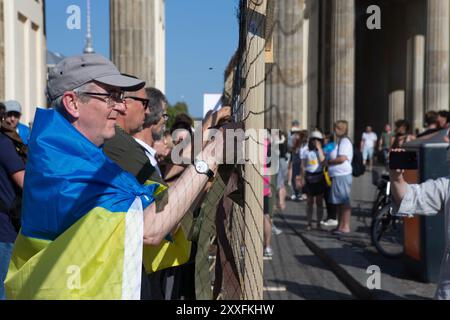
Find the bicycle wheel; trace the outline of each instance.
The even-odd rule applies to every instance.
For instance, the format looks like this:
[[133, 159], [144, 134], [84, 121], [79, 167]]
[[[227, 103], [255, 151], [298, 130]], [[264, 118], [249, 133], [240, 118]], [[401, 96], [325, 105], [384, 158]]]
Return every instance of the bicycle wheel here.
[[374, 218], [379, 210], [381, 210], [381, 209], [386, 202], [385, 196], [386, 198], [386, 196], [384, 192], [379, 191], [375, 200], [373, 203], [373, 205], [371, 211], [371, 217], [373, 217]]
[[403, 218], [394, 216], [390, 213], [391, 206], [389, 203], [385, 205], [377, 212], [372, 221], [371, 228], [371, 239], [373, 244], [379, 253], [388, 258], [398, 258], [402, 256], [404, 252], [403, 237]]

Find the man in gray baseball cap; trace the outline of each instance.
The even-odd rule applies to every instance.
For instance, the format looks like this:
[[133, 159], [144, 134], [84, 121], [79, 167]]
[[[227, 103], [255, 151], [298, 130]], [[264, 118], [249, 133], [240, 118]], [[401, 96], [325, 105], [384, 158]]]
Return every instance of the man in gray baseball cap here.
[[9, 100], [4, 102], [6, 109], [6, 114], [5, 121], [6, 125], [17, 132], [21, 139], [24, 144], [27, 145], [30, 134], [30, 129], [27, 125], [20, 123], [20, 119], [22, 115], [22, 109], [21, 105], [18, 101], [14, 100]]
[[47, 92], [51, 106], [55, 108], [68, 119], [75, 128], [97, 146], [101, 146], [105, 140], [113, 137], [115, 132], [114, 127], [117, 115], [124, 113], [125, 109], [123, 102], [123, 91], [137, 91], [145, 86], [145, 82], [130, 76], [121, 74], [112, 62], [98, 54], [85, 54], [80, 56], [68, 57], [57, 64], [49, 73]]
[[[22, 211], [24, 222], [19, 237], [36, 237], [47, 243], [38, 252], [48, 249], [47, 245], [64, 237], [67, 230], [80, 224], [80, 228], [86, 228], [86, 224], [78, 222], [86, 216], [97, 216], [95, 209], [101, 208], [102, 212], [114, 212], [131, 211], [133, 201], [137, 201], [142, 206], [135, 211], [142, 215], [135, 230], [143, 230], [143, 211], [145, 207], [150, 214], [154, 212], [154, 206], [149, 206], [153, 199], [153, 190], [140, 184], [107, 158], [102, 149], [105, 140], [112, 138], [115, 134], [116, 117], [120, 114], [125, 114], [124, 91], [138, 91], [146, 85], [144, 81], [120, 73], [113, 63], [100, 55], [91, 54], [65, 58], [50, 71], [48, 80], [47, 93], [52, 109], [48, 110], [38, 109], [35, 116], [33, 130], [30, 140], [29, 156], [25, 176], [29, 177], [24, 186], [24, 202], [28, 208], [40, 208]], [[82, 294], [74, 293], [72, 288], [67, 288], [70, 295], [65, 295], [56, 285], [53, 289], [41, 288], [39, 280], [32, 280], [24, 286], [22, 282], [17, 284], [18, 290], [11, 290], [8, 298], [16, 298], [29, 293], [52, 299], [87, 297], [93, 299], [107, 297], [129, 299], [139, 298], [141, 281], [139, 276], [142, 269], [140, 254], [130, 256], [131, 263], [126, 267], [132, 279], [108, 275], [93, 280], [89, 276], [76, 291]], [[116, 250], [116, 244], [108, 240], [101, 244], [102, 251], [86, 251], [80, 265], [89, 266], [86, 270], [95, 274], [102, 274], [114, 260], [112, 252], [116, 252], [125, 256], [125, 246], [131, 247], [123, 241], [120, 249]], [[116, 228], [102, 227], [98, 225], [96, 231], [106, 233], [106, 239], [115, 239], [115, 234], [131, 237]], [[112, 214], [103, 216], [99, 213], [97, 223], [109, 226], [119, 220]], [[37, 251], [20, 261], [14, 259], [14, 252], [10, 280], [17, 270], [24, 267], [23, 261], [33, 256]], [[137, 253], [142, 252], [143, 234], [135, 233]], [[49, 276], [36, 270], [30, 274], [31, 280]], [[52, 266], [55, 260], [50, 254], [42, 253]], [[79, 242], [81, 247], [84, 239], [71, 236], [70, 242]], [[33, 252], [33, 245], [24, 244], [26, 252]], [[120, 274], [123, 266], [119, 265], [112, 273]], [[131, 223], [124, 221], [120, 226], [129, 228]], [[88, 233], [95, 240], [96, 234]], [[57, 258], [66, 253], [62, 250]], [[9, 283], [14, 287], [14, 279]], [[67, 206], [69, 197], [72, 203]], [[45, 203], [52, 204], [44, 208]], [[53, 270], [49, 267], [48, 274]], [[141, 199], [145, 199], [144, 206]], [[95, 261], [92, 265], [88, 261]], [[72, 261], [73, 255], [68, 258]]]
[[84, 54], [84, 55], [69, 57], [63, 60], [50, 70], [47, 90], [50, 99], [56, 98], [62, 95], [67, 91], [73, 90], [87, 83], [94, 81], [111, 87], [115, 87], [127, 91], [135, 91], [144, 87], [145, 82], [141, 80], [121, 74], [114, 64], [103, 56], [96, 54]]

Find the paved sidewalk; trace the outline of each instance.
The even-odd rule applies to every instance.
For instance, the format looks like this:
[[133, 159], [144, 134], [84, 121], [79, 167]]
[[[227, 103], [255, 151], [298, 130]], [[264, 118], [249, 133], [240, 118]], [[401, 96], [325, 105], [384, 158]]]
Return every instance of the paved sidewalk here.
[[302, 300], [325, 299], [330, 300], [353, 299], [349, 290], [345, 287], [325, 264], [307, 248], [303, 241], [292, 231], [288, 225], [277, 219], [276, 226], [283, 231], [282, 235], [272, 236], [272, 245], [274, 253], [273, 258], [264, 260], [264, 299], [269, 299]]
[[[413, 278], [406, 272], [401, 259], [388, 259], [379, 254], [371, 244], [369, 232], [371, 220], [370, 215], [371, 201], [375, 194], [375, 188], [371, 183], [371, 173], [367, 173], [362, 177], [354, 179], [352, 194], [352, 236], [338, 237], [326, 231], [306, 231], [306, 217], [305, 202], [297, 202], [287, 201], [287, 208], [283, 214], [275, 214], [274, 220], [276, 225], [283, 229], [284, 233], [279, 236], [273, 236], [272, 241], [275, 254], [272, 261], [265, 261], [264, 268], [265, 286], [286, 286], [287, 292], [265, 292], [265, 298], [270, 299], [347, 299], [351, 298], [374, 299], [432, 299], [437, 284], [422, 283]], [[367, 285], [367, 280], [369, 276], [366, 269], [373, 264], [381, 268], [381, 290], [368, 290]]]

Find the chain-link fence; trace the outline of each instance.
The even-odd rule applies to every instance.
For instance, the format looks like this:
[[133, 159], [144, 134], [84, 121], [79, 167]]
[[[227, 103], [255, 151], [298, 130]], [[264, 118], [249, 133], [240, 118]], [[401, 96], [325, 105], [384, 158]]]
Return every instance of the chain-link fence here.
[[264, 115], [270, 108], [265, 108], [264, 98], [265, 94], [265, 66], [267, 50], [266, 38], [270, 37], [273, 8], [273, 1], [249, 1], [243, 0], [239, 2], [238, 15], [240, 29], [238, 49], [232, 58], [225, 72], [225, 89], [222, 101], [224, 105], [231, 105], [234, 123], [228, 127], [245, 130], [245, 141], [244, 145], [245, 164], [229, 165], [224, 166], [219, 170], [220, 174], [205, 199], [201, 208], [202, 224], [199, 238], [196, 262], [196, 289], [197, 299], [262, 299], [263, 295], [263, 189], [264, 135], [257, 134], [264, 131]]

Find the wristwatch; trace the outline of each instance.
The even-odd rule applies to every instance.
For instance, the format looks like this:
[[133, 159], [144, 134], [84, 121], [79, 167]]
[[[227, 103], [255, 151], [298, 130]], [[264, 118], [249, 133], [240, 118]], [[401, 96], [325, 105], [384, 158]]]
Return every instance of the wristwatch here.
[[194, 160], [194, 166], [196, 170], [198, 173], [207, 175], [210, 179], [214, 177], [214, 172], [211, 170], [206, 162], [202, 160], [196, 160], [198, 159]]

